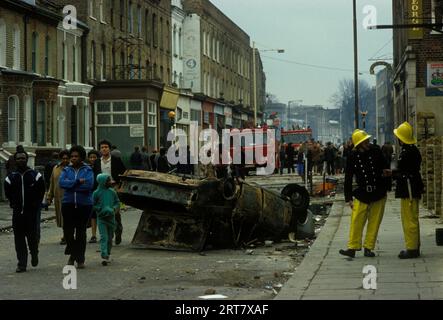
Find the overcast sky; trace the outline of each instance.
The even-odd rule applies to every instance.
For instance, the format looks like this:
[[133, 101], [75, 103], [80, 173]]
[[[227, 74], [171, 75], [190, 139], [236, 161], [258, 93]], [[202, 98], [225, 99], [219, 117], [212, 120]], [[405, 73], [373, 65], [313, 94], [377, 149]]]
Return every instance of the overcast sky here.
[[[344, 78], [353, 79], [353, 43], [352, 0], [209, 0], [214, 4], [247, 33], [260, 50], [285, 48], [285, 53], [261, 52], [264, 68], [267, 78], [267, 92], [275, 94], [281, 102], [286, 103], [291, 100], [303, 100], [303, 104], [331, 106], [330, 98], [336, 91], [340, 80]], [[359, 64], [360, 72], [365, 72], [360, 77], [375, 86], [375, 77], [369, 74], [369, 67], [374, 62], [367, 60], [375, 56], [392, 58], [392, 30], [364, 30], [362, 23], [366, 16], [363, 12], [364, 6], [373, 5], [377, 10], [377, 24], [392, 24], [391, 0], [357, 0], [359, 49]], [[346, 72], [298, 65], [293, 62], [351, 70]], [[288, 62], [274, 60], [281, 59]]]

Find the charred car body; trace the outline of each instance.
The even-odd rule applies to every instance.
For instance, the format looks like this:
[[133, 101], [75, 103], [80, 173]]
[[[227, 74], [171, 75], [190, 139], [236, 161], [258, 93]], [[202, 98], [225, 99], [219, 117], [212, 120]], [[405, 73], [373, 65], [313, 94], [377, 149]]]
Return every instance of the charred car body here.
[[298, 224], [306, 220], [309, 203], [309, 196], [307, 190], [296, 184], [288, 184], [280, 194], [248, 183], [236, 184], [233, 179], [191, 179], [181, 176], [145, 171], [129, 170], [121, 176], [121, 182], [118, 191], [121, 202], [144, 211], [132, 241], [134, 247], [198, 251], [208, 248], [220, 248], [237, 247], [256, 239], [261, 241], [270, 239], [277, 241], [287, 237], [289, 233], [295, 233]]

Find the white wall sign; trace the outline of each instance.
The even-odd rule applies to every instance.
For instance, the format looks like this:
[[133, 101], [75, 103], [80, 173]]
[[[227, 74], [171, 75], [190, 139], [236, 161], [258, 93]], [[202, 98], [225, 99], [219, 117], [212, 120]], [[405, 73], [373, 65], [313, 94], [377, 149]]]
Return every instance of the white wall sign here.
[[142, 126], [130, 126], [130, 137], [134, 138], [139, 137], [144, 137], [144, 127]]

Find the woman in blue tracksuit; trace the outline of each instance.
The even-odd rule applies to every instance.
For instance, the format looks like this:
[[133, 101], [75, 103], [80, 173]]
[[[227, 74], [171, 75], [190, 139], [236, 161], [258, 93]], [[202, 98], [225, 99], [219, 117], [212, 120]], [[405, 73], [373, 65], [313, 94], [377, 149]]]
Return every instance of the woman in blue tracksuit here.
[[65, 190], [62, 202], [62, 212], [64, 223], [63, 227], [65, 238], [67, 245], [64, 253], [69, 256], [68, 265], [73, 265], [77, 261], [77, 268], [81, 269], [84, 268], [86, 243], [86, 235], [87, 223], [91, 213], [93, 203], [92, 200], [92, 193], [94, 185], [94, 177], [93, 170], [84, 161], [86, 157], [86, 152], [84, 148], [80, 146], [74, 146], [69, 150], [71, 164], [64, 168], [60, 176], [59, 183], [60, 187]]

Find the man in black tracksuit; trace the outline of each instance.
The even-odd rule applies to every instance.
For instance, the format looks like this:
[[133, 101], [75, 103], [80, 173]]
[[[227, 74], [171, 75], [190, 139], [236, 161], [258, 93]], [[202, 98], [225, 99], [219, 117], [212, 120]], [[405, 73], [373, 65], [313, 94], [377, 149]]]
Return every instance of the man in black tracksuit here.
[[[16, 164], [16, 170], [8, 175], [5, 180], [4, 185], [5, 194], [9, 201], [10, 206], [13, 210], [13, 216], [12, 220], [13, 226], [15, 246], [18, 262], [16, 273], [25, 272], [27, 267], [28, 251], [28, 246], [32, 258], [31, 263], [33, 267], [38, 266], [38, 258], [39, 226], [40, 222], [39, 211], [45, 192], [45, 185], [43, 176], [39, 173], [27, 166], [28, 157], [27, 153], [23, 151], [19, 151], [14, 154], [14, 160]], [[26, 240], [28, 244], [27, 248]]]

